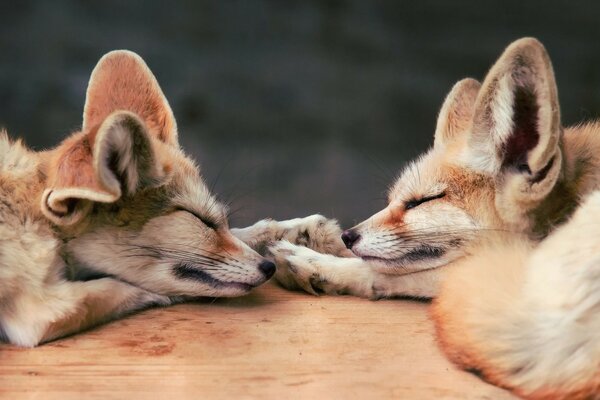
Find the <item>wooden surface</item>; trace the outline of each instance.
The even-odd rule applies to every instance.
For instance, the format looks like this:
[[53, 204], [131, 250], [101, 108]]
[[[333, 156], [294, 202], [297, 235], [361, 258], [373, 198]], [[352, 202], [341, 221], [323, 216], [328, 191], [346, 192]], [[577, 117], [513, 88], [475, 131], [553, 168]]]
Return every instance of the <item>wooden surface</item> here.
[[472, 375], [457, 370], [442, 357], [433, 340], [431, 323], [427, 318], [428, 304], [402, 300], [372, 301], [348, 297], [319, 297], [289, 292], [269, 284], [243, 298], [180, 305], [168, 308], [148, 310], [90, 331], [32, 349], [21, 349], [0, 343], [0, 399], [131, 399], [146, 398], [175, 400], [189, 398], [201, 399], [222, 398], [345, 399], [353, 398], [440, 399], [509, 399], [506, 392], [484, 383]]

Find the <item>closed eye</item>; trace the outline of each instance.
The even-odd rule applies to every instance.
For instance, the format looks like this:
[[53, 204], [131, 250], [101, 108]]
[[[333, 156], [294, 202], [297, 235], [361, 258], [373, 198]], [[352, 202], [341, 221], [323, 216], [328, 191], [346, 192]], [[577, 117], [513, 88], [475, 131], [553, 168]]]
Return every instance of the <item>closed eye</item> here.
[[219, 228], [219, 224], [217, 222], [210, 218], [208, 218], [188, 209], [177, 207], [176, 210], [179, 211], [184, 211], [191, 214], [199, 220], [208, 228], [212, 230], [216, 230]]
[[427, 202], [445, 197], [446, 194], [447, 193], [443, 192], [441, 193], [433, 196], [423, 197], [419, 199], [410, 200], [405, 203], [405, 210], [408, 210], [416, 207], [422, 204]]

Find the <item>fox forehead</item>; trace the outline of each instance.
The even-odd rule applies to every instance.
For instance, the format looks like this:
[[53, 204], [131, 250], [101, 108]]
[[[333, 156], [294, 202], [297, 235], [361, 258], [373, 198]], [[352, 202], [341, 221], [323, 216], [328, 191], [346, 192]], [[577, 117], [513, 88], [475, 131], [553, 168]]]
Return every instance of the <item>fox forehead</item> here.
[[460, 163], [459, 153], [450, 153], [433, 149], [410, 163], [401, 173], [389, 192], [389, 203], [393, 205], [430, 196], [436, 196], [446, 191], [447, 196], [441, 200], [453, 202], [460, 206], [471, 198], [488, 199], [494, 196], [495, 188], [493, 177], [476, 171]]
[[213, 222], [218, 225], [225, 224], [228, 210], [226, 206], [218, 201], [215, 196], [211, 193], [200, 173], [200, 169], [196, 163], [185, 155], [180, 151], [176, 154], [172, 154], [170, 158], [173, 162], [173, 176], [170, 186], [171, 199], [169, 199], [172, 206], [176, 208], [180, 208], [191, 212]]
[[429, 196], [434, 196], [439, 194], [446, 190], [447, 186], [447, 180], [444, 173], [444, 158], [442, 154], [433, 149], [409, 163], [402, 171], [397, 179], [389, 191], [388, 198], [390, 204], [409, 201]]

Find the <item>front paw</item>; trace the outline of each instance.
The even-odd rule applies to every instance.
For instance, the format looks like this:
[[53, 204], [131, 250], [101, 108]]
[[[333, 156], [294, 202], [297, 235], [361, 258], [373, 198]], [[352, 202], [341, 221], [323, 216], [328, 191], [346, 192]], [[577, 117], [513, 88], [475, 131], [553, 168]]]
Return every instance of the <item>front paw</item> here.
[[312, 294], [317, 295], [325, 293], [330, 294], [336, 294], [335, 290], [324, 277], [321, 271], [321, 264], [324, 260], [325, 256], [308, 248], [293, 244], [288, 241], [283, 240], [275, 243], [268, 248], [277, 265], [277, 272], [274, 277], [280, 284], [289, 289], [295, 290], [300, 289]]
[[284, 231], [280, 239], [288, 241], [294, 244], [310, 248], [319, 253], [336, 255], [340, 256], [349, 255], [341, 238], [342, 231], [337, 221], [333, 219], [329, 219], [319, 214], [315, 214], [304, 218], [298, 218], [291, 220], [281, 222]]

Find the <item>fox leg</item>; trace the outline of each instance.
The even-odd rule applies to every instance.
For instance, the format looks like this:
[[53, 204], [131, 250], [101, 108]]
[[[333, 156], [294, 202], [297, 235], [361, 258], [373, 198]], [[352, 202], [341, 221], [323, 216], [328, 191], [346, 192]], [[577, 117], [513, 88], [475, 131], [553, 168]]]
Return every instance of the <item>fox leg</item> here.
[[362, 297], [371, 297], [374, 278], [374, 273], [367, 263], [356, 257], [346, 258], [317, 252], [311, 249], [293, 244], [287, 241], [279, 241], [268, 248], [278, 267], [275, 278], [285, 287], [292, 290], [301, 289], [316, 296], [320, 293], [335, 294], [350, 294]]
[[429, 298], [435, 296], [445, 267], [401, 275], [385, 274], [375, 271], [370, 263], [357, 257], [338, 257], [333, 255], [319, 253], [313, 250], [284, 241], [280, 241], [269, 248], [275, 259], [278, 266], [277, 279], [282, 285], [289, 289], [301, 289], [316, 295], [320, 293], [333, 294], [345, 294], [374, 299], [405, 296], [410, 297]]
[[247, 244], [256, 251], [265, 256], [268, 246], [279, 240], [285, 240], [300, 246], [307, 247], [322, 253], [344, 256], [350, 256], [351, 252], [346, 249], [344, 244], [341, 239], [342, 230], [336, 221], [317, 214], [302, 218], [298, 218], [282, 221], [277, 221], [268, 219], [262, 220], [249, 227], [231, 229], [232, 234]]
[[45, 292], [33, 295], [23, 295], [13, 300], [10, 308], [3, 310], [0, 316], [0, 327], [10, 343], [30, 347], [89, 328], [131, 312], [153, 305], [167, 305], [171, 303], [171, 299], [147, 291], [118, 280], [110, 278], [103, 278], [84, 282], [74, 282], [66, 281], [47, 288]]

